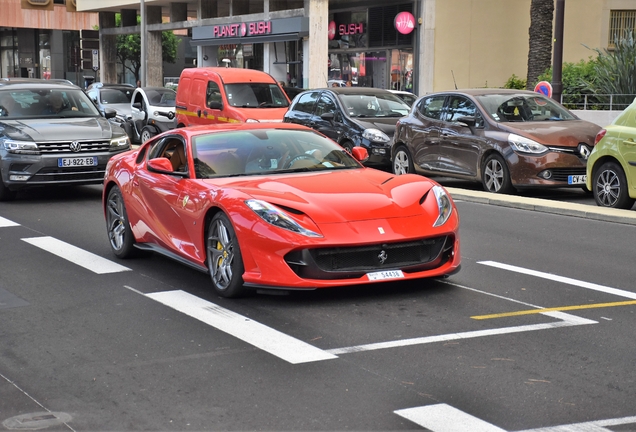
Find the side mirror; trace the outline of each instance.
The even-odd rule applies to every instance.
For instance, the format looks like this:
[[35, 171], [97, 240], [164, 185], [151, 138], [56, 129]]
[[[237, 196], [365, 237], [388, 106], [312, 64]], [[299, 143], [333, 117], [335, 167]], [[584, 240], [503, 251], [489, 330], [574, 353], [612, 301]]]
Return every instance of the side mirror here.
[[173, 168], [171, 163], [169, 159], [164, 157], [160, 157], [158, 158], [152, 159], [147, 162], [147, 166], [149, 170], [155, 172], [165, 174], [173, 174]]
[[221, 110], [223, 108], [223, 104], [221, 102], [215, 101], [211, 101], [210, 103], [209, 101], [208, 107], [211, 109]]
[[117, 112], [115, 109], [107, 107], [108, 108], [104, 108], [104, 117], [108, 119], [116, 117], [117, 113]]
[[356, 146], [352, 148], [352, 156], [357, 160], [362, 163], [366, 161], [369, 157], [367, 149], [363, 147], [357, 146]]
[[136, 109], [140, 110], [142, 109], [142, 105], [141, 102], [136, 102], [132, 104], [132, 107]]
[[334, 113], [328, 112], [327, 113], [323, 113], [320, 117], [321, 117], [321, 119], [331, 122], [333, 122], [335, 117]]
[[476, 123], [476, 118], [473, 116], [463, 116], [456, 119], [459, 123], [468, 127], [474, 127]]

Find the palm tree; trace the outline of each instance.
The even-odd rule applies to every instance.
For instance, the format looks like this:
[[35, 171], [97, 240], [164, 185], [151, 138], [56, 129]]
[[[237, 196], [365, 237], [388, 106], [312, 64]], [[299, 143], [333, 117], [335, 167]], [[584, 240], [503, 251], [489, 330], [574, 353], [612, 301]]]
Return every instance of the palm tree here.
[[531, 20], [529, 31], [529, 45], [526, 89], [533, 90], [537, 82], [537, 78], [547, 70], [551, 66], [552, 54], [552, 37], [554, 6], [554, 0], [531, 0], [530, 16]]

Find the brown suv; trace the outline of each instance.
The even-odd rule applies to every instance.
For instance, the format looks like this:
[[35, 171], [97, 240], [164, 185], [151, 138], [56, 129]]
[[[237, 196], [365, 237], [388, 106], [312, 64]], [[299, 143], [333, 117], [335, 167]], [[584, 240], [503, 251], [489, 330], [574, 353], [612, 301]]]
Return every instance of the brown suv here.
[[474, 89], [434, 93], [422, 97], [415, 102], [409, 115], [398, 121], [391, 145], [391, 159], [393, 172], [398, 175], [411, 172], [480, 181], [487, 192], [512, 193], [516, 188], [531, 187], [564, 187], [573, 186], [585, 188], [587, 158], [591, 152], [596, 135], [602, 128], [594, 124], [580, 119], [558, 103], [535, 92], [503, 89]]

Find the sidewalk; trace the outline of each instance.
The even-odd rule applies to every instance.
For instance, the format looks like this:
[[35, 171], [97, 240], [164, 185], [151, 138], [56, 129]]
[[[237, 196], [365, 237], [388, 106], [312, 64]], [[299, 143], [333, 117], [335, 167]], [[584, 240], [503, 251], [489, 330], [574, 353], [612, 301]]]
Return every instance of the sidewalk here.
[[570, 203], [544, 199], [522, 197], [511, 195], [497, 194], [480, 191], [474, 191], [465, 189], [446, 187], [448, 191], [455, 200], [480, 203], [542, 212], [590, 219], [632, 225], [636, 225], [636, 211], [632, 210], [622, 210], [574, 203]]

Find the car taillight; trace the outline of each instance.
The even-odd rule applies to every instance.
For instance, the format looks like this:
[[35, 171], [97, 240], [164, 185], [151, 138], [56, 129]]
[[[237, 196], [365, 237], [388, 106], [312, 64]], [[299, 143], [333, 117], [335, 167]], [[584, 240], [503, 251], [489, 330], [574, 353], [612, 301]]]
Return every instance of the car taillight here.
[[605, 129], [601, 129], [597, 134], [594, 141], [594, 145], [596, 145], [605, 135], [607, 131]]

